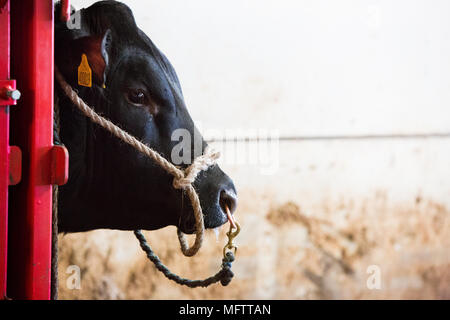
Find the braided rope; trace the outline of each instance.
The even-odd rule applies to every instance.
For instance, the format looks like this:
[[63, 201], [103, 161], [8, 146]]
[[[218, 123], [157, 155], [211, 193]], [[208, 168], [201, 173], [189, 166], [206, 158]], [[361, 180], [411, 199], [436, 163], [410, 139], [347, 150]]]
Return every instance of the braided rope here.
[[210, 277], [203, 280], [192, 280], [181, 277], [173, 273], [162, 263], [157, 255], [153, 251], [148, 244], [141, 230], [135, 230], [134, 233], [139, 241], [141, 247], [146, 254], [149, 260], [153, 262], [156, 268], [165, 275], [168, 279], [172, 280], [178, 284], [187, 286], [191, 288], [202, 287], [206, 287], [210, 285], [220, 281], [223, 286], [227, 286], [231, 281], [234, 275], [232, 271], [231, 272], [232, 263], [235, 259], [234, 255], [231, 251], [227, 252], [222, 261], [222, 265], [220, 271], [214, 275]]
[[198, 196], [192, 184], [195, 180], [199, 172], [216, 163], [216, 160], [220, 157], [220, 153], [208, 147], [205, 148], [204, 154], [194, 159], [193, 163], [187, 168], [184, 171], [178, 168], [168, 161], [157, 152], [134, 137], [107, 119], [98, 114], [82, 100], [72, 88], [65, 80], [55, 64], [55, 76], [63, 91], [77, 108], [87, 117], [92, 121], [110, 132], [118, 138], [155, 161], [158, 165], [174, 177], [173, 184], [173, 188], [184, 190], [187, 194], [191, 202], [194, 211], [196, 232], [196, 236], [193, 244], [190, 248], [183, 233], [178, 229], [177, 233], [182, 252], [186, 256], [193, 256], [198, 252], [202, 245], [204, 233], [204, 226], [202, 210]]

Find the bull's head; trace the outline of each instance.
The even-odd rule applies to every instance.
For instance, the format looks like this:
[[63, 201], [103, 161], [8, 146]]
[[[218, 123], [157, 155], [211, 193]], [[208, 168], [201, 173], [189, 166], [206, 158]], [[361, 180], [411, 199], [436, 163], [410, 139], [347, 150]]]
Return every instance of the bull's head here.
[[[56, 63], [62, 74], [83, 99], [98, 112], [157, 151], [170, 161], [175, 146], [180, 144], [172, 135], [176, 129], [183, 129], [191, 138], [187, 148], [181, 150], [191, 161], [202, 153], [206, 145], [195, 126], [187, 110], [177, 76], [169, 61], [137, 26], [129, 7], [114, 1], [102, 1], [80, 11], [78, 28], [69, 28], [62, 22], [55, 26], [55, 51]], [[150, 159], [96, 125], [79, 113], [61, 92], [57, 90], [60, 112], [60, 136], [70, 153], [70, 170], [68, 184], [61, 188], [59, 199], [59, 230], [63, 232], [74, 232], [102, 228], [127, 230], [138, 229], [152, 230], [171, 225], [178, 226], [185, 234], [194, 232], [194, 217], [189, 199], [182, 191], [173, 188], [171, 176]], [[214, 228], [226, 223], [225, 205], [234, 211], [236, 204], [236, 191], [232, 180], [215, 165], [200, 174], [194, 184], [199, 196], [204, 215], [205, 228]], [[77, 71], [84, 53], [92, 71], [92, 87], [78, 86]], [[189, 161], [184, 161], [181, 167], [189, 165]]]

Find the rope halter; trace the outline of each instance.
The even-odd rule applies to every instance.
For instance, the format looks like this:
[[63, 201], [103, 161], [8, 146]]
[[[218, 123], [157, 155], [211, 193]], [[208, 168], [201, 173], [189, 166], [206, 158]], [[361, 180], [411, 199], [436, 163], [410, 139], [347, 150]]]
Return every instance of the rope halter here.
[[203, 214], [199, 198], [192, 184], [200, 172], [206, 170], [211, 166], [215, 164], [220, 155], [220, 153], [208, 147], [205, 148], [204, 154], [194, 159], [193, 163], [184, 170], [177, 167], [164, 158], [159, 153], [137, 139], [124, 130], [120, 128], [109, 120], [101, 116], [85, 103], [65, 80], [55, 64], [55, 76], [61, 88], [74, 105], [87, 117], [92, 121], [111, 133], [118, 138], [155, 161], [158, 165], [174, 177], [173, 182], [173, 187], [185, 191], [190, 199], [194, 211], [195, 221], [195, 241], [190, 248], [184, 234], [178, 229], [177, 233], [182, 252], [186, 256], [193, 256], [198, 252], [202, 245], [204, 233], [204, 227]]

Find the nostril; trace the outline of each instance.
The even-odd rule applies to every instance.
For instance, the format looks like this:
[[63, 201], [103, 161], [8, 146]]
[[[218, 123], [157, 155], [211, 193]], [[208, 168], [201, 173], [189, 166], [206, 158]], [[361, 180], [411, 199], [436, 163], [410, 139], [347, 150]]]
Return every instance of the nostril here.
[[227, 190], [223, 189], [225, 190], [221, 190], [220, 195], [219, 202], [220, 206], [224, 212], [226, 212], [226, 208], [227, 206], [229, 210], [232, 215], [236, 209], [237, 205], [237, 198], [236, 194], [232, 191]]

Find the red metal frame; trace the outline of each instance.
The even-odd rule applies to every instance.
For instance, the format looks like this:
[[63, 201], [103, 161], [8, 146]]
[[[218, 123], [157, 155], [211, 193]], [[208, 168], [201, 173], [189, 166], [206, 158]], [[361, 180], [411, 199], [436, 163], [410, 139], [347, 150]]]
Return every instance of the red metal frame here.
[[11, 2], [12, 54], [12, 73], [20, 85], [22, 97], [15, 111], [11, 116], [11, 138], [22, 148], [24, 155], [23, 181], [15, 189], [11, 189], [10, 205], [11, 211], [9, 222], [9, 230], [8, 283], [7, 294], [14, 299], [50, 299], [51, 243], [51, 215], [52, 189], [48, 178], [50, 150], [52, 146], [53, 118], [52, 114], [53, 98], [53, 2], [44, 0], [22, 0]]
[[[9, 166], [9, 106], [0, 105], [0, 110], [0, 300], [6, 296], [7, 270], [7, 264], [8, 210], [8, 188], [9, 180], [8, 176]], [[10, 53], [10, 32], [9, 9], [9, 1], [0, 1], [0, 8], [0, 39], [0, 81], [9, 79], [10, 73], [9, 57]]]
[[[11, 140], [21, 148], [23, 155], [22, 181], [15, 187], [10, 188], [8, 230], [8, 259], [7, 296], [15, 299], [50, 299], [51, 245], [52, 199], [52, 184], [62, 185], [67, 181], [68, 163], [67, 150], [63, 147], [53, 145], [53, 56], [54, 48], [53, 23], [53, 0], [22, 0], [11, 2], [11, 73], [19, 85], [22, 96], [18, 104], [11, 113]], [[18, 157], [17, 153], [12, 152], [11, 159]], [[13, 183], [17, 178], [17, 173], [12, 175]]]

